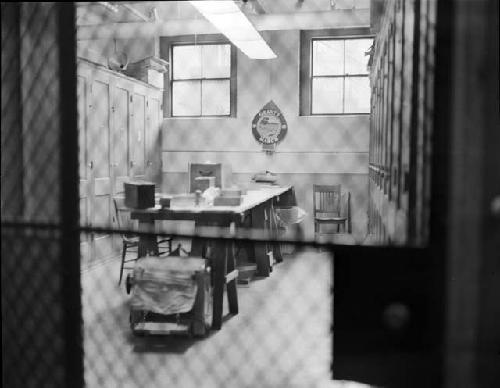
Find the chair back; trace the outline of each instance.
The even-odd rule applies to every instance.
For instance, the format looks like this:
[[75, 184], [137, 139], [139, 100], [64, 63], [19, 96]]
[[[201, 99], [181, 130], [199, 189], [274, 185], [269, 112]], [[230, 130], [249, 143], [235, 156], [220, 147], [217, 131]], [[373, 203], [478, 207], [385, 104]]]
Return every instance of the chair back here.
[[[135, 229], [136, 222], [130, 218], [130, 209], [125, 206], [125, 197], [113, 197], [113, 201], [115, 209], [115, 215], [118, 228], [121, 229], [130, 230]], [[129, 239], [135, 236], [134, 234], [130, 233], [122, 233], [122, 238]]]
[[341, 190], [341, 184], [335, 185], [313, 185], [313, 206], [314, 216], [321, 215], [327, 215], [339, 217], [341, 216], [341, 203], [342, 199]]
[[215, 187], [222, 188], [222, 163], [189, 163], [189, 191], [190, 193], [194, 192], [199, 189], [203, 191], [207, 187], [203, 187], [196, 179], [198, 177], [215, 177]]

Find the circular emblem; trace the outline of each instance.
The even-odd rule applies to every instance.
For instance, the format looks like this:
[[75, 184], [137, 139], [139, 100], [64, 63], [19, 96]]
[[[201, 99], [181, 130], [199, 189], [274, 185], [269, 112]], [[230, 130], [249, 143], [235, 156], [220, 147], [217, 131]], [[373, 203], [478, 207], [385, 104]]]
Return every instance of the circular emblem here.
[[255, 116], [252, 122], [252, 132], [256, 140], [263, 144], [274, 144], [280, 142], [286, 134], [287, 130], [287, 125], [286, 121], [278, 107], [271, 101], [263, 107]]

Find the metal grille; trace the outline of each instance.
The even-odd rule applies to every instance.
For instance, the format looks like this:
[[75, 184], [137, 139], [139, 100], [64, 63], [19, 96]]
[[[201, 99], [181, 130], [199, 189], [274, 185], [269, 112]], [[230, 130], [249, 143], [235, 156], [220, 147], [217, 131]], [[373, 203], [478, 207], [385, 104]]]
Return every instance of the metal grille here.
[[[349, 36], [349, 27], [369, 28], [369, 2], [355, 1], [339, 9], [326, 8], [324, 19], [308, 19], [309, 12], [319, 11], [300, 1], [289, 18], [271, 1], [235, 2], [256, 26], [278, 58], [255, 61], [233, 47], [234, 87], [230, 92], [233, 117], [171, 117], [171, 67], [158, 71], [155, 58], [171, 63], [172, 45], [226, 40], [187, 2], [155, 2], [144, 4], [102, 2], [75, 4], [76, 52], [76, 79], [62, 80], [63, 66], [73, 66], [74, 60], [61, 60], [61, 8], [52, 3], [23, 3], [15, 6], [2, 3], [2, 320], [4, 381], [6, 386], [66, 386], [71, 380], [70, 362], [78, 363], [80, 355], [70, 353], [71, 333], [64, 321], [66, 316], [81, 317], [81, 343], [84, 385], [90, 387], [195, 387], [288, 387], [329, 386], [332, 376], [333, 350], [333, 260], [331, 244], [363, 244], [368, 236], [368, 167], [370, 114], [306, 116], [299, 114], [305, 64], [311, 54], [302, 49], [301, 29], [334, 28]], [[172, 237], [172, 247], [181, 256], [194, 255], [197, 238], [203, 246], [222, 241], [233, 251], [238, 269], [239, 314], [229, 314], [225, 291], [222, 327], [199, 339], [183, 336], [134, 335], [129, 321], [132, 310], [126, 288], [133, 270], [127, 267], [118, 286], [124, 232], [138, 235], [142, 240]], [[137, 222], [119, 226], [113, 198], [124, 196], [124, 182], [154, 182], [157, 199], [168, 194], [178, 201], [189, 200], [189, 164], [209, 162], [222, 164], [222, 186], [249, 193], [278, 186], [291, 186], [298, 215], [279, 218], [279, 202], [267, 202], [259, 225], [254, 231], [243, 221], [238, 229], [228, 225], [214, 229], [217, 220], [196, 226], [190, 218], [156, 222], [154, 229], [138, 229]], [[314, 232], [313, 185], [341, 185], [343, 202], [340, 209], [346, 225], [321, 225], [322, 236]], [[252, 131], [252, 123], [270, 101], [278, 108], [287, 125], [287, 135], [275, 146], [259, 144]], [[79, 212], [80, 257], [65, 257], [65, 214]], [[67, 296], [66, 259], [80, 262], [80, 277], [71, 277], [73, 289], [81, 288], [81, 307], [74, 311]], [[261, 276], [250, 251], [264, 245], [272, 263], [270, 276]], [[61, 137], [67, 131], [78, 136], [78, 154], [66, 155]], [[61, 206], [64, 192], [79, 185], [79, 209]], [[64, 110], [77, 104], [77, 129], [61, 125]], [[78, 180], [62, 175], [64, 163], [78, 158]], [[62, 100], [63, 81], [75, 85], [75, 101]], [[297, 28], [265, 29], [266, 15], [283, 27], [286, 20]], [[256, 183], [255, 175], [278, 180], [276, 185]], [[129, 250], [124, 256], [137, 266], [138, 251]], [[216, 260], [204, 249], [202, 256]]]

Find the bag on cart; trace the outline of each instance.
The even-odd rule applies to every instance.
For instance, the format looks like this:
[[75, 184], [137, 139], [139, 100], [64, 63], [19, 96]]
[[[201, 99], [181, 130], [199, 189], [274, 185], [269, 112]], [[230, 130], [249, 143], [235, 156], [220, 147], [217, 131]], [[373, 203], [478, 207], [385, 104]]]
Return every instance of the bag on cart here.
[[191, 257], [145, 257], [138, 260], [130, 279], [132, 296], [130, 302], [131, 315], [130, 319], [131, 327], [134, 332], [146, 332], [152, 334], [157, 331], [166, 334], [181, 332], [197, 335], [206, 335], [211, 325], [212, 307], [212, 299], [210, 275], [210, 270], [206, 259]]

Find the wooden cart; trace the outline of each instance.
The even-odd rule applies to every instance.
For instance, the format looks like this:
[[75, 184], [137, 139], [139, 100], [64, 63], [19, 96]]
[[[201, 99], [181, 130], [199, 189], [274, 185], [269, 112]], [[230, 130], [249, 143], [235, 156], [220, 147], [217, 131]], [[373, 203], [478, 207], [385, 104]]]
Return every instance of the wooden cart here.
[[[127, 277], [127, 293], [132, 292], [130, 311], [130, 328], [135, 335], [158, 334], [162, 335], [177, 334], [201, 337], [207, 336], [212, 326], [213, 308], [213, 300], [211, 268], [208, 259], [189, 257], [146, 257], [139, 260], [133, 273]], [[152, 261], [155, 266], [161, 265], [163, 273], [170, 271], [181, 274], [197, 289], [192, 307], [189, 311], [179, 307], [177, 300], [182, 297], [178, 292], [173, 294], [175, 300], [169, 302], [168, 298], [172, 296], [172, 290], [176, 286], [166, 278], [157, 275], [158, 269], [153, 267], [145, 277], [144, 270], [144, 265], [147, 261], [149, 265]], [[163, 311], [175, 311], [169, 314], [164, 314]], [[157, 301], [151, 305], [151, 300]]]

